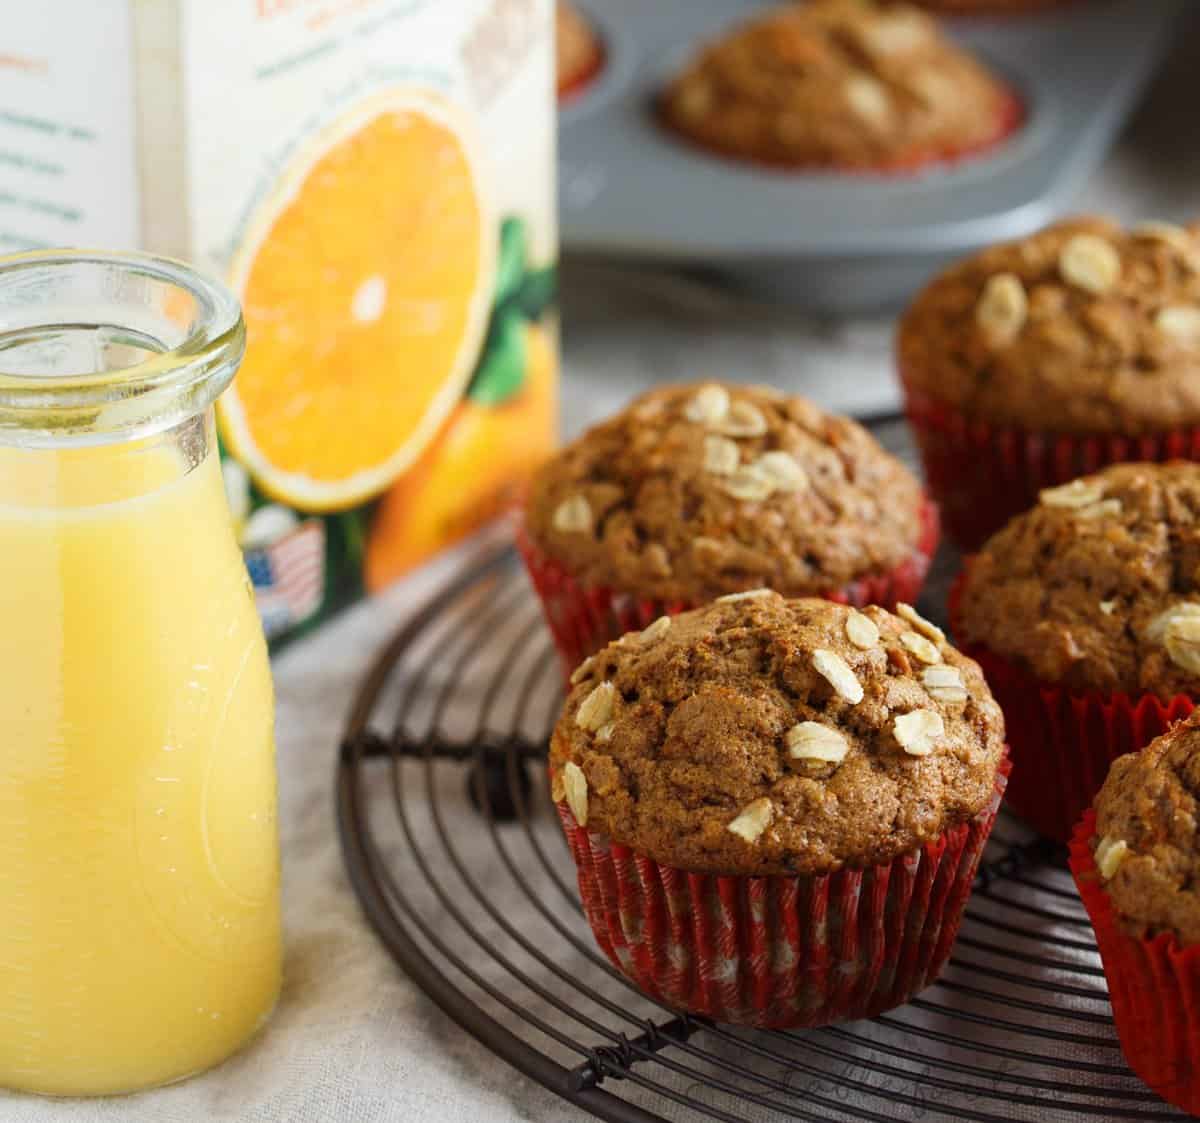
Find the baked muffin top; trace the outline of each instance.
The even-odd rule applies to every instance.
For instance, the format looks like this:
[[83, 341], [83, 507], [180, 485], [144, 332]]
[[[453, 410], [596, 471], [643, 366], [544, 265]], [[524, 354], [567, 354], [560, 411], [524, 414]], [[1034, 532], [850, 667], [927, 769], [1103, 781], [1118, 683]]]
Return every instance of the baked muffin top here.
[[1170, 931], [1182, 945], [1200, 942], [1200, 709], [1140, 751], [1116, 758], [1094, 803], [1097, 818], [1096, 833], [1092, 843], [1099, 876], [1124, 927], [1138, 938]]
[[938, 630], [905, 605], [898, 616], [874, 606], [860, 610], [817, 599], [787, 600], [765, 589], [729, 597], [654, 624], [607, 646], [579, 667], [551, 742], [552, 796], [567, 799], [578, 821], [663, 864], [692, 871], [753, 875], [819, 873], [886, 862], [976, 815], [989, 803], [1003, 752], [1003, 720], [976, 664], [952, 649]]
[[589, 430], [545, 464], [532, 481], [525, 522], [531, 539], [584, 584], [614, 588], [643, 596], [700, 603], [721, 594], [769, 584], [790, 595], [827, 594], [862, 576], [887, 572], [912, 557], [922, 531], [923, 496], [917, 479], [856, 422], [826, 413], [808, 401], [762, 388], [707, 383], [660, 388], [640, 396], [625, 411]]
[[911, 386], [975, 419], [1043, 431], [1142, 434], [1200, 422], [1200, 232], [1155, 221], [1124, 230], [1108, 220], [1084, 216], [1055, 225], [1025, 239], [992, 247], [951, 267], [919, 294], [900, 323], [898, 350], [902, 373]]
[[1015, 124], [1020, 109], [1012, 93], [972, 56], [943, 36], [931, 17], [907, 5], [864, 0], [815, 0], [784, 5], [739, 27], [704, 49], [665, 89], [660, 106], [667, 125], [705, 146], [730, 156], [788, 166], [831, 166], [874, 168], [911, 164], [976, 149], [997, 140]]
[[957, 615], [958, 639], [966, 645], [976, 642], [1030, 670], [1037, 678], [1078, 688], [1154, 693], [1165, 700], [1181, 692], [1200, 697], [1200, 463], [1174, 462], [1167, 464], [1121, 464], [1063, 486], [1043, 491], [1037, 507], [1015, 518], [985, 544], [968, 568]]
[[601, 49], [598, 37], [589, 23], [569, 0], [558, 0], [556, 15], [556, 47], [557, 93], [561, 97], [571, 92], [585, 82], [594, 72], [601, 62]]

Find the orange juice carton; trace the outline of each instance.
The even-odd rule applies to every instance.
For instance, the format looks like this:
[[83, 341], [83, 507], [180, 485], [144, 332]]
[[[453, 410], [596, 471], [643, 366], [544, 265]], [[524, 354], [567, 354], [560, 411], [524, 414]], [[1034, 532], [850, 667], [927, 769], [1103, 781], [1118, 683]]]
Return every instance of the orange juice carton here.
[[0, 55], [0, 253], [50, 246], [135, 247], [189, 260], [228, 281], [242, 303], [249, 337], [243, 369], [217, 406], [225, 483], [264, 625], [273, 641], [295, 635], [363, 591], [375, 591], [501, 512], [556, 439], [556, 367], [553, 0], [112, 0], [104, 5], [42, 0], [7, 13]]

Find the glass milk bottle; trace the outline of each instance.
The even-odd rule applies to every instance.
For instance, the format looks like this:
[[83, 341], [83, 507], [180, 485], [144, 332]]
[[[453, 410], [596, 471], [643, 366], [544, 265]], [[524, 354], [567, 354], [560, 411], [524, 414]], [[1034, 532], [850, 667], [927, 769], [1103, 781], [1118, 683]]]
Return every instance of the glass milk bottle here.
[[267, 1019], [279, 993], [281, 954], [272, 687], [264, 640], [224, 494], [211, 405], [232, 378], [244, 349], [244, 327], [231, 294], [176, 262], [144, 256], [50, 251], [0, 258], [0, 776], [0, 1087], [59, 1095], [120, 1093], [179, 1079], [228, 1057]]

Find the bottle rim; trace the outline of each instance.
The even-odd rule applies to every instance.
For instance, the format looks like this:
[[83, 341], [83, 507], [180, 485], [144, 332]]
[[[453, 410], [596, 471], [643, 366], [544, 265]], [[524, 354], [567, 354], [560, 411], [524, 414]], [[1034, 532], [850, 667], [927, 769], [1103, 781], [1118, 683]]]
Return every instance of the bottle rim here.
[[[245, 351], [245, 329], [239, 303], [227, 287], [178, 260], [140, 253], [72, 249], [36, 251], [0, 256], [0, 439], [33, 444], [96, 443], [142, 436], [166, 429], [207, 408], [230, 382]], [[99, 361], [86, 364], [62, 356], [97, 349], [100, 339], [128, 347], [138, 358], [111, 367]], [[70, 335], [96, 337], [90, 345], [70, 347], [61, 344]]]

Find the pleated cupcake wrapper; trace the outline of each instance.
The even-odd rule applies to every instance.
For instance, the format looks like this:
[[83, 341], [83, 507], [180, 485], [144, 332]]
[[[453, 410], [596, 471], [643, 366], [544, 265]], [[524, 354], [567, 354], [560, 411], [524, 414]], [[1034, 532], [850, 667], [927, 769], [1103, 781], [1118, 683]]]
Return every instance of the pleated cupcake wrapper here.
[[[997, 116], [994, 134], [977, 144], [963, 148], [917, 152], [874, 168], [848, 165], [836, 169], [841, 172], [893, 175], [913, 174], [937, 165], [955, 165], [986, 155], [1009, 139], [1025, 122], [1027, 115], [1025, 105], [1015, 93], [1009, 92], [1004, 99]], [[1040, 2], [1053, 2], [1053, 0], [1040, 0]]]
[[[960, 650], [978, 663], [1005, 717], [1007, 739], [1016, 771], [1005, 798], [1009, 807], [1044, 836], [1064, 843], [1100, 788], [1114, 758], [1142, 748], [1194, 709], [1193, 699], [1181, 694], [1165, 703], [1155, 695], [1069, 689], [1043, 681], [983, 645], [959, 642]], [[949, 615], [952, 630], [960, 639], [959, 604], [970, 561], [957, 579], [950, 592]]]
[[604, 70], [607, 64], [606, 50], [601, 46], [587, 67], [572, 77], [570, 81], [557, 90], [557, 100], [560, 105], [564, 105], [577, 99], [591, 86]]
[[691, 873], [664, 866], [578, 824], [565, 801], [556, 806], [576, 864], [583, 908], [599, 945], [609, 959], [643, 991], [670, 1006], [721, 1021], [772, 1028], [812, 1026], [873, 1016], [899, 1005], [935, 980], [948, 958], [1005, 786], [1010, 765], [1003, 761], [990, 802], [972, 821], [954, 828], [914, 852], [875, 867], [818, 876], [749, 877]]
[[1182, 428], [1136, 438], [1113, 435], [1060, 434], [997, 426], [965, 418], [959, 411], [926, 395], [900, 368], [905, 394], [905, 410], [920, 450], [928, 488], [941, 509], [942, 522], [949, 537], [965, 550], [974, 550], [1015, 515], [1036, 505], [1040, 489], [1056, 486], [1114, 463], [1134, 461], [1162, 462], [1173, 459], [1200, 459], [1200, 427]]
[[1070, 868], [1093, 927], [1106, 976], [1115, 1024], [1124, 1055], [1133, 1071], [1163, 1099], [1193, 1114], [1200, 1114], [1200, 944], [1181, 947], [1172, 933], [1141, 939], [1125, 931], [1096, 868], [1091, 842], [1096, 832], [1095, 810], [1088, 809], [1076, 828], [1070, 844]]
[[[606, 587], [586, 586], [575, 580], [565, 567], [544, 553], [528, 536], [522, 523], [517, 529], [517, 542], [567, 674], [571, 672], [587, 657], [628, 632], [642, 629], [662, 615], [673, 615], [696, 606], [688, 601], [639, 597]], [[937, 507], [926, 500], [921, 511], [921, 532], [911, 556], [890, 573], [865, 577], [823, 595], [831, 601], [856, 605], [878, 604], [891, 609], [897, 601], [917, 601], [940, 537]]]

